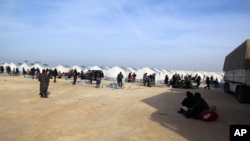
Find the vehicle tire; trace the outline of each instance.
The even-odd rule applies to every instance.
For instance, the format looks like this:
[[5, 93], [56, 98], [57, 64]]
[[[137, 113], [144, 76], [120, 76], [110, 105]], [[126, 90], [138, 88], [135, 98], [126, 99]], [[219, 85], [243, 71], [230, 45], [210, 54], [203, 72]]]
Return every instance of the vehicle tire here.
[[225, 93], [229, 93], [229, 83], [225, 83], [224, 86], [224, 91]]
[[236, 92], [236, 96], [239, 102], [241, 103], [245, 103], [246, 102], [246, 98], [245, 94], [244, 87], [240, 86], [238, 88], [237, 86]]
[[245, 93], [246, 95], [245, 96], [247, 97], [245, 98], [247, 103], [250, 103], [250, 86], [247, 86], [245, 89]]

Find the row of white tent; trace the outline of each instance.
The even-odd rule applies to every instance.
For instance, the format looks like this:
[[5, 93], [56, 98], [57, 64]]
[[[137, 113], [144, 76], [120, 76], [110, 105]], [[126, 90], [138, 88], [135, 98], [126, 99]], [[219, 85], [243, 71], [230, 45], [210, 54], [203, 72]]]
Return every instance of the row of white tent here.
[[17, 65], [14, 63], [4, 63], [0, 64], [1, 67], [2, 65], [5, 69], [7, 65], [8, 66], [10, 67], [13, 72], [17, 67], [21, 73], [24, 68], [26, 71], [32, 68], [39, 68], [40, 70], [45, 69], [55, 69], [55, 68], [62, 73], [64, 72], [68, 72], [73, 69], [75, 69], [79, 72], [83, 71], [85, 73], [89, 70], [102, 70], [106, 79], [111, 80], [116, 80], [117, 75], [121, 72], [124, 76], [125, 79], [127, 79], [129, 73], [135, 73], [136, 75], [136, 80], [140, 80], [142, 79], [144, 74], [147, 73], [148, 75], [152, 74], [156, 74], [156, 81], [160, 81], [163, 82], [167, 74], [170, 80], [174, 74], [178, 74], [182, 77], [187, 76], [185, 75], [190, 75], [193, 77], [196, 75], [200, 76], [204, 82], [207, 76], [210, 77], [212, 76], [214, 79], [218, 79], [219, 83], [223, 81], [224, 72], [216, 72], [198, 71], [194, 71], [174, 70], [169, 70], [146, 67], [144, 67], [139, 69], [129, 68], [125, 68], [117, 66], [111, 67], [104, 67], [94, 66], [84, 67], [86, 66], [81, 67], [76, 65], [70, 67], [66, 65], [59, 65], [52, 67], [45, 64], [33, 63], [35, 64], [30, 65], [24, 62], [25, 63], [20, 63]]

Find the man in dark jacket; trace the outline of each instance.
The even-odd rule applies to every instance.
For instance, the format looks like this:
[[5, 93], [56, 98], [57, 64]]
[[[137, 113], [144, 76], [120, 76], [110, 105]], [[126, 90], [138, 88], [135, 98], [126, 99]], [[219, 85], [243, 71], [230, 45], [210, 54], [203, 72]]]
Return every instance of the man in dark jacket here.
[[73, 83], [71, 84], [75, 85], [76, 83], [77, 78], [78, 74], [77, 70], [75, 69], [74, 68], [73, 75]]
[[38, 80], [40, 83], [40, 96], [44, 98], [48, 98], [48, 94], [47, 89], [48, 91], [49, 82], [50, 80], [48, 75], [47, 75], [45, 70], [42, 70], [42, 74], [39, 75]]
[[53, 71], [54, 82], [56, 82], [56, 78], [58, 74], [56, 67]]
[[206, 86], [203, 88], [207, 89], [206, 88], [210, 89], [210, 81], [209, 77], [206, 77]]
[[123, 86], [122, 87], [123, 74], [120, 72], [117, 77], [117, 82], [119, 87], [122, 88]]

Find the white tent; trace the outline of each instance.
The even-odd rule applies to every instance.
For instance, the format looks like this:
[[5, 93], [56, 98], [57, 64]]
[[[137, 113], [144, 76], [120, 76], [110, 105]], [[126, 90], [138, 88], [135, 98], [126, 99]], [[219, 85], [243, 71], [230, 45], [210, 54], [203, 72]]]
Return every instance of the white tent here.
[[109, 69], [111, 69], [111, 68], [107, 66], [105, 67], [101, 67], [102, 71], [103, 71], [104, 77], [106, 77], [106, 73], [107, 74]]
[[223, 81], [223, 77], [224, 77], [223, 73], [211, 72], [207, 72], [206, 75], [207, 76], [211, 78], [212, 76], [214, 81], [216, 79], [219, 81], [217, 82], [222, 82]]
[[37, 69], [37, 67], [40, 71], [40, 72], [44, 69], [40, 64], [36, 63], [32, 65], [31, 68], [33, 68]]
[[63, 73], [69, 72], [70, 68], [60, 65], [59, 65], [55, 67], [59, 73], [59, 70], [62, 74]]
[[76, 72], [81, 72], [83, 69], [80, 67], [76, 65], [75, 65], [70, 68], [74, 70], [75, 69], [78, 71]]
[[18, 66], [14, 63], [12, 62], [8, 64], [10, 67], [15, 68]]
[[[89, 66], [82, 68], [85, 74], [88, 70], [102, 70], [104, 72], [103, 70], [107, 70], [108, 68], [109, 67], [105, 67], [105, 69], [98, 66]], [[105, 74], [104, 73], [104, 75], [105, 75]]]
[[43, 64], [40, 66], [44, 69], [52, 69], [52, 67], [47, 64]]
[[6, 67], [10, 65], [7, 63], [1, 63], [0, 67], [1, 66], [5, 67], [4, 68], [4, 72], [6, 72]]
[[130, 67], [126, 68], [125, 72], [126, 71], [128, 73], [132, 72], [133, 73], [137, 71], [136, 69]]
[[[155, 71], [148, 67], [144, 67], [144, 68], [139, 69], [136, 71], [136, 74], [137, 76], [136, 79], [143, 79], [143, 76], [145, 73], [147, 73], [147, 75], [154, 74], [155, 73]], [[157, 74], [156, 74], [157, 75]], [[156, 77], [157, 77], [157, 76]]]
[[22, 73], [23, 69], [26, 71], [29, 69], [30, 69], [30, 67], [27, 63], [23, 62], [22, 64], [18, 66], [18, 68]]
[[[133, 68], [129, 67], [130, 68], [123, 68], [125, 71], [125, 77], [124, 75], [126, 82], [128, 79], [128, 77], [129, 73], [133, 74], [133, 73], [137, 74], [136, 73], [137, 70]], [[136, 77], [137, 77], [137, 76], [136, 75]]]
[[124, 80], [123, 78], [124, 81], [127, 76], [127, 74], [125, 70], [120, 67], [116, 66], [113, 67], [107, 70], [106, 75], [105, 73], [105, 78], [109, 80], [115, 80], [116, 82], [117, 75], [121, 72], [123, 74], [124, 78]]
[[193, 71], [187, 74], [191, 75], [193, 77], [197, 76], [196, 75], [201, 77], [202, 80], [204, 76], [204, 72], [200, 71]]
[[180, 74], [178, 75], [182, 78], [180, 79], [184, 79], [184, 78], [187, 74], [185, 71], [181, 70], [172, 70], [170, 71], [174, 74]]
[[93, 66], [89, 68], [91, 69], [89, 70], [102, 70], [102, 68], [98, 66]]
[[15, 63], [11, 62], [9, 65], [9, 67], [11, 68], [11, 72], [12, 71], [16, 70], [17, 66]]
[[171, 78], [172, 80], [172, 76], [175, 75], [171, 72], [167, 70], [163, 69], [161, 71], [163, 72], [164, 76], [164, 82], [167, 74], [168, 78], [168, 80], [169, 82]]
[[173, 73], [167, 70], [163, 69], [161, 71], [163, 72], [166, 77], [167, 74], [170, 79], [173, 75]]
[[153, 69], [155, 72], [156, 76], [156, 80], [162, 82], [164, 81], [165, 77], [165, 73], [162, 71], [156, 68], [153, 68]]

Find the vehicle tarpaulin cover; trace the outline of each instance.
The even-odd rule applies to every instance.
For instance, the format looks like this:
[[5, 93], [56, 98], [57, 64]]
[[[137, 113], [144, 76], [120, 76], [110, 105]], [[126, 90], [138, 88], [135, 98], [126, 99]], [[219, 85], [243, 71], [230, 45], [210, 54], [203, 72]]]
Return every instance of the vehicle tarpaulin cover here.
[[241, 69], [250, 70], [250, 39], [248, 39], [244, 42], [229, 54], [226, 56], [223, 69], [225, 71], [233, 70], [237, 70]]

